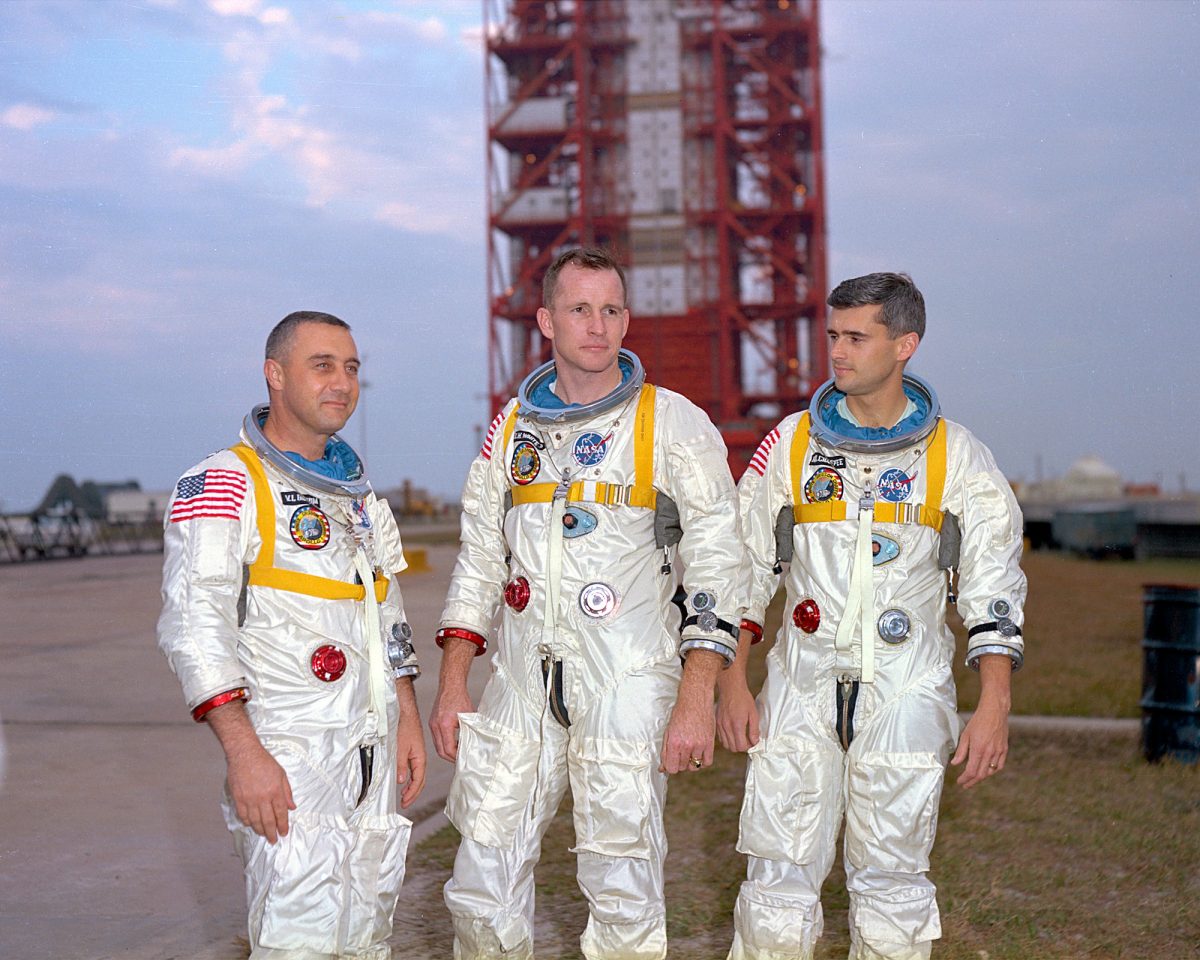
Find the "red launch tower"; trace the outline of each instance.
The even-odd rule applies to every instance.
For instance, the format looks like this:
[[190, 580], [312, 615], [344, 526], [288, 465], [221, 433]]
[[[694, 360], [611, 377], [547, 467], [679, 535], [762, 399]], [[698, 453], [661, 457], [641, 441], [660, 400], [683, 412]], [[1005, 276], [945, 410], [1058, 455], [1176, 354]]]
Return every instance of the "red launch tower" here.
[[488, 142], [489, 399], [493, 411], [513, 395], [523, 375], [550, 355], [535, 323], [542, 275], [555, 254], [581, 243], [607, 246], [626, 264], [633, 320], [625, 344], [640, 356], [652, 381], [685, 394], [708, 412], [725, 437], [735, 474], [739, 476], [762, 435], [784, 415], [805, 405], [828, 368], [824, 320], [826, 281], [822, 135], [817, 0], [484, 0]]

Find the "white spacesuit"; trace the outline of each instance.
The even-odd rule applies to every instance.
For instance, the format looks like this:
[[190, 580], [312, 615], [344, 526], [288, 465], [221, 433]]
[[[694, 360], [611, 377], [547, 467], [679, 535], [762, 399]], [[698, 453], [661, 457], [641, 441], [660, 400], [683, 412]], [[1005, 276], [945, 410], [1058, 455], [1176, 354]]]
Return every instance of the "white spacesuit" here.
[[[662, 816], [667, 776], [658, 770], [663, 734], [677, 695], [681, 657], [703, 648], [732, 659], [744, 604], [737, 504], [723, 442], [707, 417], [681, 395], [645, 384], [637, 356], [623, 350], [618, 357], [624, 382], [607, 397], [590, 405], [566, 407], [552, 394], [553, 362], [534, 371], [496, 419], [469, 473], [463, 496], [462, 543], [439, 634], [474, 639], [482, 652], [499, 611], [499, 640], [488, 685], [476, 712], [461, 714], [457, 768], [446, 813], [464, 837], [445, 897], [454, 920], [456, 958], [532, 958], [533, 874], [542, 836], [568, 784], [573, 796], [579, 883], [589, 903], [590, 917], [580, 942], [586, 958], [663, 958], [666, 950], [663, 862], [667, 848]], [[688, 598], [681, 633], [673, 558], [677, 548]]]
[[816, 393], [809, 411], [789, 416], [764, 439], [738, 487], [752, 573], [747, 619], [758, 626], [778, 585], [782, 563], [790, 560], [783, 624], [768, 658], [768, 677], [758, 699], [762, 738], [751, 750], [737, 849], [749, 856], [748, 877], [737, 899], [732, 960], [810, 958], [822, 928], [820, 888], [833, 863], [837, 833], [845, 816], [844, 857], [850, 896], [851, 958], [928, 958], [931, 941], [941, 935], [934, 885], [926, 878], [946, 765], [959, 733], [952, 669], [954, 639], [945, 622], [949, 569], [957, 566], [960, 590], [956, 603], [969, 631], [967, 663], [994, 652], [1022, 661], [1021, 623], [1026, 584], [1019, 565], [1023, 523], [1014, 496], [988, 450], [962, 426], [941, 419], [935, 394], [919, 377], [904, 375], [909, 414], [891, 432], [847, 423], [843, 395], [829, 382]]
[[315, 960], [335, 957], [386, 958], [411, 823], [396, 812], [396, 736], [398, 709], [393, 679], [418, 673], [395, 574], [406, 566], [391, 509], [371, 492], [354, 452], [335, 436], [339, 452], [354, 465], [349, 482], [332, 479], [291, 460], [270, 444], [259, 429], [267, 408], [259, 406], [246, 419], [240, 444], [206, 458], [181, 478], [166, 513], [163, 602], [157, 634], [197, 721], [217, 705], [242, 698], [259, 740], [285, 770], [295, 803], [287, 833], [274, 845], [239, 821], [226, 790], [223, 812], [245, 866], [252, 957]]

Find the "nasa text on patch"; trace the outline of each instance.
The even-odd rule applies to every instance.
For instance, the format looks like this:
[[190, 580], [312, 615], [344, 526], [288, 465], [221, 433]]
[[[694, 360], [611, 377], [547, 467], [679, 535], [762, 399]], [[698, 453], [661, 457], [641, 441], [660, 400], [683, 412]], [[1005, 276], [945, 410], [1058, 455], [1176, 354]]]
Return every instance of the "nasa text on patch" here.
[[611, 431], [606, 437], [594, 432], [588, 432], [578, 437], [575, 442], [573, 450], [574, 457], [581, 466], [593, 466], [599, 464], [604, 458], [607, 452], [608, 443], [612, 436]]
[[902, 502], [908, 499], [912, 491], [912, 487], [915, 476], [910, 476], [898, 468], [890, 468], [882, 473], [879, 478], [877, 487], [879, 495], [882, 499], [891, 502]]

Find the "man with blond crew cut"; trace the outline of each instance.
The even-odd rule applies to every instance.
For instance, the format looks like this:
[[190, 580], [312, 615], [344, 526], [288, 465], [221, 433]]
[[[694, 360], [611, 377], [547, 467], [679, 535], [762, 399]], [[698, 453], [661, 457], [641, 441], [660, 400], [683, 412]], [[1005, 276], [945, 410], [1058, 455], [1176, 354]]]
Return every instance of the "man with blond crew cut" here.
[[[663, 866], [666, 849], [663, 809], [668, 774], [699, 770], [711, 763], [714, 739], [713, 684], [733, 655], [744, 601], [736, 500], [723, 442], [707, 417], [681, 395], [645, 383], [640, 360], [620, 346], [629, 322], [623, 270], [605, 251], [582, 249], [563, 252], [547, 270], [537, 320], [554, 358], [533, 371], [493, 422], [463, 492], [462, 545], [438, 633], [443, 659], [431, 727], [437, 753], [457, 765], [446, 813], [463, 836], [445, 898], [454, 922], [456, 960], [533, 957], [534, 870], [542, 838], [568, 786], [573, 794], [578, 880], [590, 907], [580, 946], [587, 960], [661, 960], [666, 954]], [[494, 643], [492, 676], [476, 710], [465, 687], [469, 666]], [[678, 584], [675, 552], [683, 564], [688, 606], [682, 621], [672, 601]]]

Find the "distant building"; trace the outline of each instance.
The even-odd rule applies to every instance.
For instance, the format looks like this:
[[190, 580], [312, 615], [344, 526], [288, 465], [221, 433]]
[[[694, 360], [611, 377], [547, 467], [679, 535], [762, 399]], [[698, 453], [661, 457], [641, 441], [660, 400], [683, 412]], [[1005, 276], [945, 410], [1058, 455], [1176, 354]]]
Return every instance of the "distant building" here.
[[380, 499], [386, 499], [394, 514], [400, 519], [412, 520], [418, 518], [430, 519], [448, 516], [453, 512], [451, 506], [442, 498], [414, 485], [411, 480], [404, 480], [399, 487], [377, 492]]
[[1124, 495], [1124, 483], [1119, 473], [1096, 456], [1085, 456], [1075, 462], [1063, 477], [1023, 484], [1018, 491], [1018, 497], [1022, 502], [1031, 504], [1110, 500], [1119, 499]]
[[141, 523], [151, 519], [160, 520], [164, 514], [171, 495], [171, 491], [162, 491], [158, 492], [120, 489], [110, 492], [105, 499], [106, 517], [109, 523]]
[[70, 475], [62, 474], [54, 479], [37, 507], [31, 512], [36, 515], [49, 514], [74, 514], [96, 520], [106, 518], [106, 498], [115, 491], [137, 491], [141, 488], [136, 480], [100, 484], [88, 479], [78, 485]]
[[1125, 483], [1119, 473], [1096, 456], [1086, 456], [1076, 461], [1063, 477], [1013, 485], [1025, 518], [1025, 534], [1033, 548], [1067, 549], [1080, 554], [1095, 556], [1111, 554], [1141, 558], [1158, 557], [1200, 558], [1200, 495], [1187, 493], [1165, 497], [1156, 483]]

